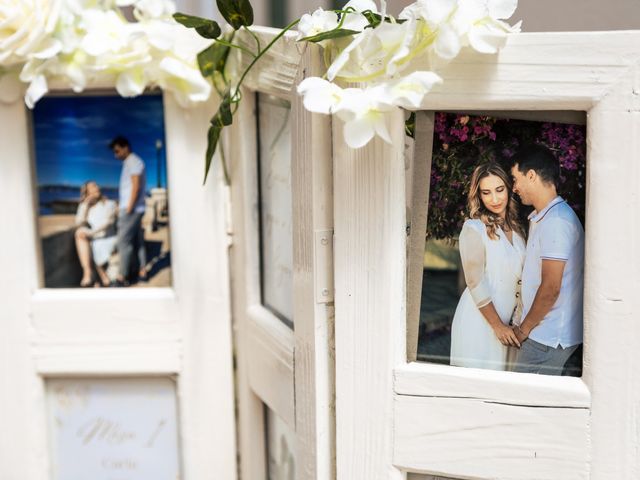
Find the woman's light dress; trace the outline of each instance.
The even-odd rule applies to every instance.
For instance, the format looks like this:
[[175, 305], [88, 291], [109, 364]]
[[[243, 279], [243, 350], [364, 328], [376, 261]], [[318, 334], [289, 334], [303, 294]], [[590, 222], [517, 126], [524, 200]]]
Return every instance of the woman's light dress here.
[[467, 287], [459, 300], [452, 324], [450, 365], [499, 370], [506, 370], [508, 348], [500, 343], [491, 327], [479, 309], [492, 302], [503, 323], [508, 326], [516, 305], [526, 248], [524, 239], [514, 231], [511, 243], [500, 227], [496, 231], [499, 238], [494, 240], [489, 237], [485, 224], [480, 219], [470, 219], [464, 223], [459, 240], [460, 253]]
[[91, 247], [94, 263], [99, 266], [107, 263], [111, 255], [115, 249], [117, 240], [116, 229], [117, 204], [113, 200], [107, 199], [102, 199], [93, 205], [86, 211], [87, 207], [86, 203], [80, 203], [76, 217], [76, 223], [80, 224], [84, 222], [88, 223], [90, 228], [89, 232], [92, 234]]

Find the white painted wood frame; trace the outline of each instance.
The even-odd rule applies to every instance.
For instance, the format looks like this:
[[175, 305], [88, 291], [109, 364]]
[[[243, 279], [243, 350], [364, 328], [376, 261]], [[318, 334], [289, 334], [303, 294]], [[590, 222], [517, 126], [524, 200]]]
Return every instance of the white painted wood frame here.
[[[35, 172], [30, 130], [30, 113], [21, 100], [8, 104], [0, 103], [0, 144], [3, 150], [0, 165], [1, 266], [0, 287], [0, 354], [0, 426], [0, 477], [9, 480], [43, 480], [50, 477], [50, 462], [45, 413], [45, 380], [52, 377], [128, 377], [169, 376], [176, 379], [183, 479], [236, 478], [236, 462], [231, 328], [225, 217], [226, 194], [220, 169], [214, 168], [206, 185], [202, 186], [207, 121], [217, 106], [210, 103], [187, 109], [180, 108], [171, 95], [164, 95], [164, 108], [169, 186], [172, 284], [171, 288], [99, 289], [44, 289], [39, 258], [40, 240], [36, 227], [37, 211]], [[117, 95], [112, 85], [101, 85], [86, 92]]]
[[[240, 474], [243, 479], [266, 479], [266, 457], [264, 409], [265, 404], [296, 432], [296, 479], [334, 479], [333, 346], [333, 280], [332, 276], [333, 208], [331, 173], [331, 123], [329, 118], [308, 113], [294, 89], [304, 76], [320, 75], [323, 67], [319, 50], [314, 46], [297, 45], [292, 32], [278, 42], [246, 79], [242, 100], [226, 143], [230, 161], [233, 220], [232, 287], [237, 359], [237, 386], [239, 405], [239, 436]], [[261, 303], [260, 278], [260, 249], [258, 173], [258, 133], [256, 129], [256, 93], [273, 95], [291, 103], [292, 146], [293, 260], [293, 331]], [[263, 45], [273, 39], [278, 30], [255, 28]], [[249, 48], [254, 48], [254, 39], [240, 33], [237, 38]], [[239, 56], [237, 61], [246, 67], [250, 58]]]
[[640, 227], [637, 189], [640, 184], [640, 32], [604, 32], [596, 33], [521, 34], [512, 36], [498, 55], [488, 56], [465, 52], [441, 71], [445, 82], [424, 98], [423, 111], [516, 110], [570, 110], [587, 112], [587, 194], [584, 323], [584, 373], [582, 378], [540, 376], [407, 362], [405, 297], [406, 285], [406, 231], [402, 115], [391, 118], [392, 146], [377, 140], [359, 151], [348, 150], [340, 134], [334, 135], [334, 202], [336, 285], [336, 385], [337, 479], [353, 480], [400, 479], [409, 471], [451, 478], [532, 480], [559, 479], [635, 479], [640, 476], [639, 431], [640, 391], [640, 353], [638, 349], [640, 297], [635, 293], [640, 285]]

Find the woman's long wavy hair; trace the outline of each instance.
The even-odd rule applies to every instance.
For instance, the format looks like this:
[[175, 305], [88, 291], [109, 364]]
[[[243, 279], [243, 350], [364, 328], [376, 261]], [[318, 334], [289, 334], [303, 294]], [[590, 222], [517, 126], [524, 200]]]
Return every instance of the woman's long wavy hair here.
[[[526, 233], [519, 219], [517, 202], [514, 200], [512, 192], [512, 183], [510, 177], [500, 165], [494, 162], [488, 162], [477, 166], [472, 174], [467, 201], [470, 219], [479, 219], [486, 225], [488, 236], [495, 240], [499, 238], [497, 231], [498, 226], [504, 229], [505, 226], [509, 229], [516, 232], [523, 238], [525, 238]], [[500, 178], [504, 183], [508, 191], [508, 202], [504, 221], [500, 216], [493, 213], [486, 208], [481, 198], [480, 181], [490, 175], [494, 175]]]
[[[99, 189], [99, 187], [98, 183], [94, 180], [88, 180], [82, 184], [80, 191], [80, 196], [81, 202], [85, 201], [88, 195], [88, 188], [89, 184], [94, 183]], [[102, 191], [101, 192], [100, 197], [96, 201], [100, 201], [106, 198]]]

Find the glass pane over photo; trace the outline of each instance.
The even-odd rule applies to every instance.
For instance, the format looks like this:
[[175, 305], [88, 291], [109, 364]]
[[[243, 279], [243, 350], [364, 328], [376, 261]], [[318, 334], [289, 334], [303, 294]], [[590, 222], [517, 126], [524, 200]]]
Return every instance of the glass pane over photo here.
[[295, 480], [295, 432], [276, 414], [269, 408], [265, 406], [267, 438], [268, 480]]
[[293, 326], [292, 279], [293, 263], [292, 222], [291, 144], [290, 103], [279, 98], [258, 93], [259, 168], [259, 190], [262, 301], [264, 306], [268, 308], [289, 326]]
[[167, 287], [171, 285], [169, 219], [163, 102], [161, 95], [146, 95], [135, 98], [123, 98], [116, 96], [75, 95], [44, 97], [33, 110], [32, 125], [38, 199], [38, 225], [42, 249], [44, 288], [130, 286]]
[[[582, 369], [582, 306], [586, 172], [586, 138], [585, 115], [579, 112], [492, 112], [488, 114], [435, 112], [432, 152], [415, 152], [419, 155], [432, 154], [426, 241], [422, 258], [409, 260], [422, 262], [423, 269], [419, 327], [418, 360], [457, 366], [560, 375], [580, 376]], [[534, 305], [543, 267], [547, 275], [554, 271], [563, 286], [555, 302], [546, 308], [542, 321], [534, 323], [540, 303]], [[522, 174], [519, 162], [527, 167]]]

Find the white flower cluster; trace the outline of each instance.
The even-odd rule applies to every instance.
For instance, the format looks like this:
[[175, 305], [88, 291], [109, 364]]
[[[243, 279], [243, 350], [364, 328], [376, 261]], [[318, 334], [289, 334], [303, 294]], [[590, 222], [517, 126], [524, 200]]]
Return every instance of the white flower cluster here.
[[[337, 29], [346, 29], [358, 32], [348, 36], [319, 41], [331, 61], [325, 79], [314, 77], [305, 79], [298, 87], [298, 92], [303, 95], [305, 108], [313, 112], [338, 115], [345, 122], [344, 131], [345, 141], [353, 148], [363, 147], [376, 135], [388, 142], [392, 141], [386, 123], [386, 112], [399, 107], [414, 110], [420, 107], [424, 96], [442, 80], [432, 69], [431, 65], [453, 59], [463, 47], [469, 47], [481, 53], [496, 53], [504, 43], [508, 33], [520, 31], [520, 23], [511, 26], [503, 21], [513, 14], [517, 6], [517, 0], [418, 0], [403, 10], [397, 19], [386, 15], [384, 0], [379, 11], [373, 0], [352, 0], [344, 7], [341, 16], [332, 11], [317, 10], [312, 14], [303, 16], [298, 26], [300, 40]], [[341, 88], [334, 81], [366, 84], [361, 88]], [[372, 28], [367, 17], [373, 14], [385, 20]]]
[[[176, 8], [171, 0], [0, 0], [0, 88], [8, 88], [8, 78], [17, 78], [28, 85], [24, 100], [31, 109], [48, 90], [49, 80], [60, 80], [77, 92], [82, 91], [91, 81], [113, 79], [119, 94], [128, 97], [139, 95], [149, 86], [158, 86], [173, 93], [181, 104], [208, 100], [212, 87], [200, 74], [196, 61], [196, 54], [203, 44], [193, 42], [194, 33], [181, 27], [171, 16]], [[128, 22], [119, 7], [132, 7], [136, 22]]]

